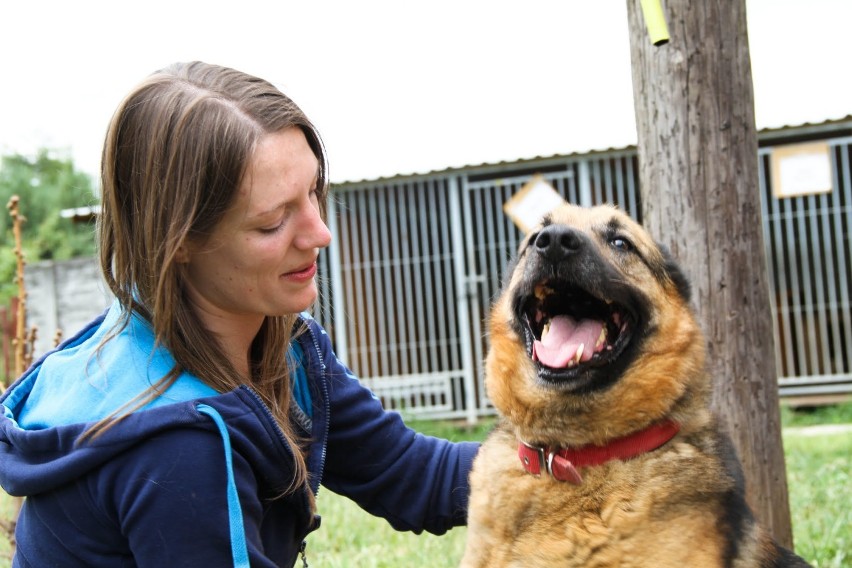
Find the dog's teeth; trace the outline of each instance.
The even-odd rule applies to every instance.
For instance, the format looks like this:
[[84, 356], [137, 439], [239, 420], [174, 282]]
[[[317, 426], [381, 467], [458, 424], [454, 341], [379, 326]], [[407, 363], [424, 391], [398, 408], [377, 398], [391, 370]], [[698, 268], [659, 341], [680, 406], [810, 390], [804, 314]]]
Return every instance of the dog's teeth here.
[[548, 322], [543, 326], [541, 334], [541, 340], [545, 340], [544, 339], [549, 332], [551, 327], [551, 322]]
[[535, 287], [534, 292], [536, 299], [542, 300], [554, 293], [553, 289], [543, 284], [540, 284]]
[[602, 326], [601, 331], [597, 340], [595, 347], [595, 352], [600, 351], [604, 344], [605, 344], [607, 335], [606, 330], [606, 326]]
[[572, 360], [573, 363], [578, 364], [579, 364], [585, 347], [583, 343], [581, 343], [578, 348], [575, 356]]

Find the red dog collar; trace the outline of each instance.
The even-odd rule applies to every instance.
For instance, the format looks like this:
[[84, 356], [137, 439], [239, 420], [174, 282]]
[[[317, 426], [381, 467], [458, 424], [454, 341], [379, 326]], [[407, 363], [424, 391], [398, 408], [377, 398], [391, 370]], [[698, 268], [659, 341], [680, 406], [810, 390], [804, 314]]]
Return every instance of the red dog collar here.
[[588, 445], [577, 448], [556, 448], [535, 446], [522, 441], [519, 444], [518, 455], [525, 470], [534, 475], [540, 475], [544, 470], [555, 479], [576, 484], [582, 483], [582, 477], [576, 468], [599, 465], [614, 459], [626, 460], [661, 447], [675, 436], [681, 427], [677, 422], [667, 420], [653, 425], [645, 429], [612, 441], [603, 446]]

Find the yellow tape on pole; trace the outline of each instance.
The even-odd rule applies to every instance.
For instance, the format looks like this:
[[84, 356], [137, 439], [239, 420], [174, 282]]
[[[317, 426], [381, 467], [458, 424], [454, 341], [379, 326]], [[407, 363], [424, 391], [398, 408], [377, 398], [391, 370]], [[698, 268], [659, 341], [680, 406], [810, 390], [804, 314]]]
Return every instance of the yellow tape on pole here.
[[641, 5], [648, 33], [653, 45], [657, 46], [665, 44], [669, 41], [669, 34], [661, 3], [661, 0], [641, 0]]

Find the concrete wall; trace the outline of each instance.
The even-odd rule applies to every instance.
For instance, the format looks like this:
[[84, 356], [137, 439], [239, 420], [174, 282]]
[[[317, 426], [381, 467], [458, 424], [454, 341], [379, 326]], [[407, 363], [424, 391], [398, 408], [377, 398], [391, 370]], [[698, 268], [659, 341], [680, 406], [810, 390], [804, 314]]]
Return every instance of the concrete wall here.
[[111, 303], [111, 297], [101, 276], [97, 258], [79, 258], [60, 262], [44, 261], [27, 265], [25, 269], [25, 277], [27, 288], [27, 329], [35, 325], [38, 329], [34, 352], [35, 359], [53, 347], [56, 331], [61, 330], [63, 338], [71, 337], [85, 324], [98, 315]]

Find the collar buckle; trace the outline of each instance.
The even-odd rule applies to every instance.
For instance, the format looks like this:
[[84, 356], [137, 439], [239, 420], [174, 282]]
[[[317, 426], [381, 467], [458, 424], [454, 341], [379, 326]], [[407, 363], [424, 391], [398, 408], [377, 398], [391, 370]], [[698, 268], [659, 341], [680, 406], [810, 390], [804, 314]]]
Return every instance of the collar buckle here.
[[545, 448], [533, 445], [521, 440], [520, 457], [525, 469], [533, 475], [540, 478], [543, 468], [549, 475], [553, 475], [550, 465], [552, 461], [552, 452], [547, 456], [545, 452]]

